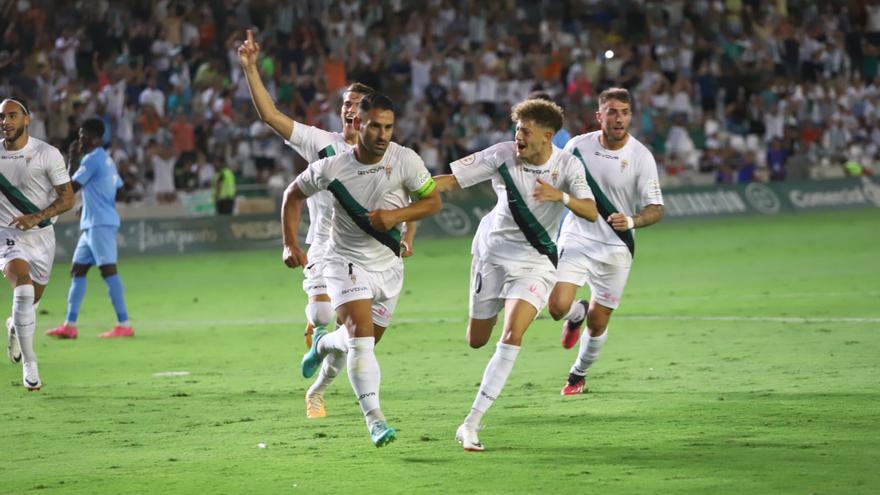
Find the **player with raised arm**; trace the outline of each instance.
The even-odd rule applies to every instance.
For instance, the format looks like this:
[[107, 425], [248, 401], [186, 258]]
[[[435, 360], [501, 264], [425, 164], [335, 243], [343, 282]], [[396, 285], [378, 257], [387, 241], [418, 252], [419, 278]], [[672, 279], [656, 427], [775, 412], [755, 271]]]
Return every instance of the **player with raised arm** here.
[[101, 145], [105, 129], [103, 122], [96, 118], [89, 118], [79, 128], [79, 138], [72, 144], [69, 158], [74, 192], [82, 190], [82, 212], [80, 220], [81, 234], [73, 255], [71, 271], [71, 284], [68, 295], [68, 310], [66, 319], [61, 326], [47, 331], [46, 335], [64, 339], [75, 339], [78, 334], [76, 326], [80, 307], [86, 293], [86, 277], [91, 266], [97, 265], [108, 290], [108, 294], [115, 311], [118, 324], [112, 329], [99, 335], [103, 338], [134, 337], [134, 332], [129, 322], [122, 281], [118, 273], [117, 262], [117, 233], [120, 221], [116, 208], [116, 193], [123, 184], [115, 163]]
[[42, 386], [33, 345], [36, 313], [35, 308], [49, 280], [55, 253], [55, 238], [53, 224], [57, 216], [74, 206], [73, 191], [63, 157], [58, 149], [38, 139], [29, 137], [27, 129], [30, 122], [29, 112], [25, 104], [17, 99], [8, 98], [0, 102], [0, 125], [4, 134], [0, 151], [0, 257], [0, 267], [13, 288], [12, 316], [7, 321], [7, 355], [13, 363], [22, 362], [23, 384], [30, 391], [39, 390]]
[[379, 403], [380, 370], [374, 351], [375, 342], [383, 335], [391, 320], [403, 283], [403, 267], [399, 224], [423, 218], [438, 212], [442, 204], [434, 182], [421, 159], [413, 150], [391, 142], [395, 119], [392, 101], [385, 96], [373, 92], [361, 101], [355, 123], [359, 129], [359, 140], [353, 150], [313, 162], [286, 190], [282, 210], [283, 240], [283, 260], [288, 267], [307, 266], [310, 261], [299, 246], [297, 236], [302, 200], [327, 189], [334, 198], [331, 234], [325, 255], [324, 276], [331, 301], [346, 330], [328, 334], [316, 326], [312, 347], [302, 360], [302, 373], [307, 377], [313, 375], [325, 356], [347, 348], [348, 375], [366, 421], [373, 442], [378, 448], [394, 440], [397, 432], [387, 424]]
[[589, 221], [596, 221], [597, 210], [581, 164], [574, 156], [553, 146], [552, 139], [563, 123], [563, 110], [553, 102], [532, 98], [512, 107], [511, 118], [516, 124], [515, 141], [498, 144], [451, 163], [452, 175], [436, 176], [439, 191], [444, 192], [490, 180], [498, 197], [496, 205], [482, 220], [472, 246], [473, 259], [471, 268], [469, 320], [467, 338], [471, 347], [480, 348], [488, 342], [501, 310], [505, 311], [502, 335], [487, 366], [470, 412], [456, 432], [456, 438], [466, 451], [484, 451], [477, 434], [481, 419], [500, 394], [513, 368], [526, 330], [544, 305], [556, 280], [555, 273], [558, 255], [554, 240], [566, 207], [579, 217]]
[[[630, 94], [625, 88], [609, 88], [599, 95], [599, 109], [596, 114], [601, 130], [577, 136], [571, 139], [565, 149], [583, 161], [590, 187], [595, 195], [601, 221], [591, 223], [570, 216], [564, 221], [559, 241], [561, 253], [557, 274], [558, 280], [550, 296], [549, 311], [554, 320], [565, 319], [561, 337], [563, 348], [572, 348], [580, 340], [578, 356], [570, 369], [567, 382], [561, 391], [561, 395], [576, 395], [584, 391], [587, 372], [598, 358], [600, 350], [607, 338], [607, 326], [613, 311], [620, 303], [632, 264], [635, 250], [634, 229], [650, 226], [662, 219], [664, 211], [656, 164], [649, 149], [627, 132], [632, 119]], [[591, 291], [590, 301], [575, 301], [576, 291], [586, 283]], [[580, 337], [582, 325], [586, 319], [588, 331]]]
[[[247, 38], [239, 48], [239, 60], [245, 75], [257, 113], [262, 120], [284, 139], [286, 144], [292, 148], [309, 163], [344, 152], [354, 147], [358, 139], [358, 130], [355, 119], [360, 101], [367, 95], [373, 93], [373, 89], [363, 84], [353, 83], [343, 92], [340, 113], [342, 132], [330, 132], [295, 121], [277, 109], [259, 74], [258, 63], [260, 44], [254, 40], [252, 30], [247, 30]], [[313, 329], [319, 327], [324, 328], [334, 322], [335, 317], [322, 272], [324, 255], [330, 236], [333, 198], [330, 192], [322, 191], [306, 199], [310, 222], [306, 240], [310, 262], [304, 269], [303, 289], [309, 299], [305, 311], [308, 323], [304, 333], [307, 347], [311, 347]], [[345, 354], [333, 354], [326, 358], [314, 383], [306, 392], [306, 413], [308, 418], [320, 418], [326, 415], [323, 396], [325, 391], [338, 374], [344, 364]], [[415, 230], [415, 223], [407, 224], [404, 235], [404, 250], [402, 256], [407, 257], [411, 255]]]

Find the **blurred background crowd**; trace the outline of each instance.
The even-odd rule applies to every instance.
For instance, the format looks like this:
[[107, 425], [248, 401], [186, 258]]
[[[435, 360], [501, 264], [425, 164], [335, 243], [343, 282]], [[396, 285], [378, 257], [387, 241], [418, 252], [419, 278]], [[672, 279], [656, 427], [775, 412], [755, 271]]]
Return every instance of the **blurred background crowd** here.
[[91, 1], [3, 0], [0, 15], [0, 94], [26, 98], [32, 112], [31, 134], [66, 151], [83, 119], [97, 115], [107, 123], [105, 142], [125, 178], [125, 201], [177, 202], [181, 193], [210, 187], [218, 171], [228, 166], [245, 186], [264, 191], [282, 188], [306, 164], [255, 116], [236, 52], [247, 28], [257, 27], [262, 78], [281, 110], [299, 122], [339, 131], [340, 89], [358, 80], [390, 95], [399, 107], [394, 140], [417, 149], [429, 168], [442, 173], [450, 161], [513, 136], [508, 108], [535, 90], [547, 91], [566, 111], [565, 133], [572, 136], [595, 129], [596, 96], [606, 87], [623, 86], [633, 93], [635, 113], [631, 133], [653, 150], [665, 186], [836, 177], [880, 171], [880, 1], [718, 0], [615, 0], [495, 0], [297, 0], [97, 0]]

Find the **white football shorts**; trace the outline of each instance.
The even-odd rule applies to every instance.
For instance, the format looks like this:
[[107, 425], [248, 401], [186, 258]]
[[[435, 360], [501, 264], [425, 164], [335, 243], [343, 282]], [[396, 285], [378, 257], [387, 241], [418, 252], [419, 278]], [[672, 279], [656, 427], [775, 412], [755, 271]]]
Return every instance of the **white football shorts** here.
[[47, 285], [49, 280], [54, 261], [56, 240], [53, 226], [37, 230], [24, 231], [4, 228], [0, 229], [0, 269], [5, 270], [7, 264], [15, 259], [21, 259], [29, 263], [30, 278], [39, 285]]
[[548, 268], [532, 265], [502, 265], [491, 263], [479, 257], [474, 257], [472, 261], [470, 287], [469, 316], [474, 319], [488, 319], [497, 315], [504, 307], [505, 301], [509, 299], [520, 299], [526, 301], [540, 311], [546, 304], [550, 293], [556, 281], [556, 277], [552, 267]]
[[324, 265], [324, 247], [317, 245], [311, 245], [307, 253], [308, 263], [303, 269], [304, 278], [302, 284], [303, 290], [309, 298], [327, 294], [327, 285], [323, 275]]
[[392, 268], [380, 272], [370, 271], [355, 263], [339, 258], [331, 258], [324, 261], [324, 277], [327, 287], [327, 292], [335, 309], [350, 301], [368, 299], [372, 300], [373, 324], [387, 328], [390, 324], [402, 287], [403, 279], [403, 265], [402, 261]]
[[588, 284], [590, 288], [592, 298], [598, 303], [608, 308], [615, 309], [619, 306], [628, 278], [631, 267], [607, 264], [590, 257], [584, 252], [576, 248], [566, 247], [562, 252], [558, 262], [557, 275], [558, 282], [566, 282], [581, 286]]

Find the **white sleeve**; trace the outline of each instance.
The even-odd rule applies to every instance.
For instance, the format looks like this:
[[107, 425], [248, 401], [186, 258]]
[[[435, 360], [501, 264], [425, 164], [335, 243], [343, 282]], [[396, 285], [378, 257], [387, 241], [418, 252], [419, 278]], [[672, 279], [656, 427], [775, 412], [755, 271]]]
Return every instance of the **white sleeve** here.
[[651, 204], [656, 204], [660, 205], [664, 204], [661, 190], [660, 188], [656, 162], [652, 154], [646, 150], [640, 161], [640, 172], [637, 181], [638, 194], [640, 199], [640, 206], [644, 207]]
[[297, 122], [292, 125], [292, 132], [285, 144], [292, 148], [309, 163], [319, 160], [318, 153], [324, 143], [330, 143], [329, 133], [318, 128]]
[[568, 170], [566, 185], [567, 191], [571, 196], [581, 199], [595, 199], [586, 179], [585, 170], [585, 166], [575, 157], [572, 155], [568, 161], [567, 171]]
[[64, 159], [60, 151], [54, 147], [49, 147], [45, 157], [46, 163], [46, 172], [53, 186], [58, 186], [67, 183], [71, 181], [69, 174], [64, 162]]
[[311, 163], [305, 171], [303, 172], [294, 180], [294, 184], [307, 196], [311, 196], [327, 188], [329, 182], [326, 178], [327, 163], [329, 159], [322, 159]]
[[419, 155], [412, 150], [407, 148], [402, 154], [402, 161], [404, 168], [404, 175], [403, 180], [405, 189], [415, 198], [422, 198], [428, 195], [435, 189], [436, 185], [430, 173], [425, 166], [423, 161]]
[[478, 152], [455, 161], [450, 164], [451, 169], [459, 184], [463, 188], [469, 187], [481, 182], [489, 179], [496, 173], [498, 168], [503, 162], [503, 152], [505, 143], [500, 143]]

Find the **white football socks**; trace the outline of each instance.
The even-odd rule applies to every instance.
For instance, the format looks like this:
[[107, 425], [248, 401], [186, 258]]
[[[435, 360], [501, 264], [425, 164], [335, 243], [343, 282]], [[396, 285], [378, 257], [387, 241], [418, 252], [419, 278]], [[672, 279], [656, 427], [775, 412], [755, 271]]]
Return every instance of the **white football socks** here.
[[332, 305], [330, 302], [320, 301], [311, 302], [306, 305], [305, 312], [307, 319], [313, 326], [317, 327], [319, 326], [326, 327], [335, 320], [335, 313]]
[[340, 327], [321, 338], [317, 345], [317, 352], [319, 356], [328, 356], [334, 353], [345, 354], [348, 350], [348, 345], [349, 337], [347, 329], [343, 324]]
[[581, 376], [586, 376], [588, 370], [598, 359], [600, 351], [608, 336], [607, 328], [602, 335], [597, 337], [590, 336], [589, 331], [585, 331], [581, 337], [579, 351], [577, 359], [569, 372]]
[[35, 313], [34, 302], [35, 294], [33, 285], [21, 285], [14, 288], [13, 293], [13, 302], [12, 309], [13, 323], [19, 343], [24, 361], [29, 362], [37, 362], [37, 357], [33, 348], [33, 343], [35, 328]]
[[464, 422], [474, 428], [478, 427], [482, 417], [500, 394], [512, 370], [519, 351], [520, 347], [499, 342], [496, 347], [496, 351], [490, 360], [484, 372], [483, 378], [471, 410]]
[[348, 340], [349, 348], [347, 358], [348, 374], [352, 387], [359, 402], [367, 423], [368, 428], [375, 421], [384, 420], [384, 416], [381, 412], [379, 402], [380, 370], [379, 365], [374, 353], [375, 337], [356, 337]]
[[586, 316], [586, 312], [585, 305], [581, 304], [580, 300], [575, 300], [570, 307], [569, 312], [565, 315], [564, 320], [574, 321], [578, 321], [583, 320]]
[[335, 379], [346, 362], [346, 353], [341, 353], [332, 352], [327, 355], [323, 361], [322, 366], [315, 381], [307, 391], [307, 395], [311, 396], [318, 395], [323, 396], [326, 390]]
[[317, 344], [317, 351], [319, 355], [324, 356], [322, 367], [315, 381], [309, 389], [307, 395], [323, 395], [326, 390], [335, 379], [340, 371], [346, 364], [348, 349], [348, 334], [346, 326], [342, 325], [336, 330], [324, 336]]

